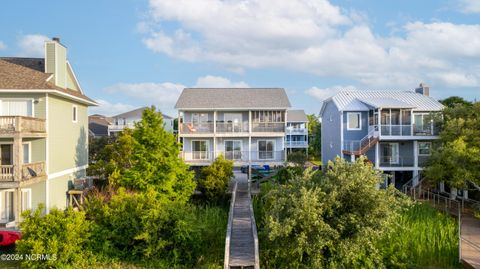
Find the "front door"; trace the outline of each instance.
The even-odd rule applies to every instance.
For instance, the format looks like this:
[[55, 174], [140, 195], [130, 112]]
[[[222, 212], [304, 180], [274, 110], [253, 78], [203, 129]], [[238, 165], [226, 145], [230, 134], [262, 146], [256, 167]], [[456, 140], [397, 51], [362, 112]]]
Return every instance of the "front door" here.
[[13, 163], [13, 145], [11, 144], [4, 144], [0, 145], [0, 158], [1, 156], [0, 163], [2, 165], [12, 165]]

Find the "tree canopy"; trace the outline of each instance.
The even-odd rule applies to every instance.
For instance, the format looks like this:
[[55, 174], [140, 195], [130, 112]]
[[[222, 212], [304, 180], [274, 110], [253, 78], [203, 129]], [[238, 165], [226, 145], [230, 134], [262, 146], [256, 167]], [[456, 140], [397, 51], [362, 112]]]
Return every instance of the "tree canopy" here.
[[317, 116], [313, 114], [309, 114], [311, 115], [307, 115], [308, 121], [309, 144], [309, 150], [308, 148], [309, 154], [310, 156], [316, 159], [320, 159], [321, 151], [321, 124]]
[[144, 191], [152, 187], [161, 194], [166, 195], [169, 199], [185, 201], [189, 199], [195, 188], [195, 183], [193, 180], [193, 173], [189, 171], [189, 167], [179, 158], [179, 147], [173, 134], [166, 131], [163, 127], [163, 121], [162, 114], [151, 107], [143, 112], [141, 121], [137, 122], [134, 129], [127, 129], [123, 131], [113, 143], [108, 145], [98, 154], [98, 158], [91, 168], [90, 173], [99, 175], [109, 180], [110, 185], [121, 186], [132, 189]]
[[466, 187], [468, 182], [472, 182], [480, 186], [480, 102], [469, 104], [456, 103], [450, 107], [446, 107], [443, 112], [444, 122], [442, 130], [440, 134], [441, 144], [433, 153], [427, 164], [425, 171], [426, 178], [434, 182], [445, 182], [453, 187], [462, 188]]

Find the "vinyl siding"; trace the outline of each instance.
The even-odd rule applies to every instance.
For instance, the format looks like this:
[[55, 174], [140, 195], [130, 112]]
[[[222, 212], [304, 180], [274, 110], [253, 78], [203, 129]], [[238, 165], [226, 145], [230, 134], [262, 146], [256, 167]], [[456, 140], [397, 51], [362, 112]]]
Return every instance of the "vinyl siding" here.
[[44, 93], [0, 93], [0, 100], [3, 99], [31, 99], [36, 100], [39, 102], [37, 103], [33, 102], [34, 117], [39, 118], [45, 119], [46, 117], [46, 94]]
[[321, 137], [322, 151], [321, 155], [322, 159], [322, 163], [326, 165], [329, 160], [334, 160], [337, 156], [341, 156], [341, 126], [340, 113], [333, 102], [329, 101], [326, 105], [322, 115], [321, 114], [322, 120], [321, 131], [322, 135]]

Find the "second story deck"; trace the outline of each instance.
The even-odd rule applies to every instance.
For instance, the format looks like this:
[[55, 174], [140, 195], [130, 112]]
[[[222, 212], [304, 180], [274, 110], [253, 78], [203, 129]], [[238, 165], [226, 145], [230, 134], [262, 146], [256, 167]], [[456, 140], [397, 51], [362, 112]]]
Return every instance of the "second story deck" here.
[[32, 117], [20, 116], [0, 116], [0, 137], [12, 137], [18, 135], [25, 137], [45, 137], [47, 134], [45, 119], [36, 118]]

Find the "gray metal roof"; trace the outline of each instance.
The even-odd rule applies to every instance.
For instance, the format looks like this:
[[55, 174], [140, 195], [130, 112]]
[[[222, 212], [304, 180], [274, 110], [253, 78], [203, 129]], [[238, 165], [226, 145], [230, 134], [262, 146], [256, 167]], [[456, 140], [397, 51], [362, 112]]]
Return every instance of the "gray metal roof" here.
[[[142, 116], [143, 111], [149, 107], [142, 107], [126, 112], [125, 112], [111, 117], [114, 118], [141, 118]], [[169, 116], [162, 113], [163, 118], [166, 119], [171, 119], [173, 118]]]
[[443, 109], [443, 105], [433, 98], [429, 96], [422, 95], [413, 91], [374, 91], [352, 90], [343, 90], [325, 101], [322, 106], [321, 113], [322, 113], [325, 106], [328, 101], [333, 101], [340, 111], [368, 111], [370, 106], [381, 108], [411, 108], [415, 111], [439, 111]]
[[185, 88], [182, 92], [174, 108], [181, 110], [206, 109], [287, 109], [291, 106], [287, 94], [283, 88]]
[[288, 110], [287, 113], [287, 122], [308, 122], [308, 120], [305, 112], [303, 111], [305, 110]]
[[404, 102], [390, 97], [386, 97], [380, 98], [381, 97], [377, 98], [358, 98], [358, 100], [362, 102], [375, 108], [416, 108], [416, 106]]

